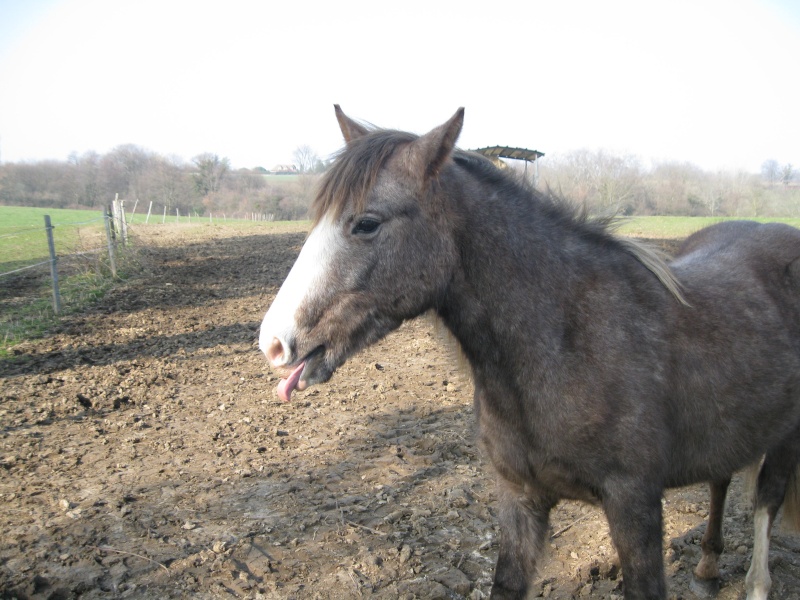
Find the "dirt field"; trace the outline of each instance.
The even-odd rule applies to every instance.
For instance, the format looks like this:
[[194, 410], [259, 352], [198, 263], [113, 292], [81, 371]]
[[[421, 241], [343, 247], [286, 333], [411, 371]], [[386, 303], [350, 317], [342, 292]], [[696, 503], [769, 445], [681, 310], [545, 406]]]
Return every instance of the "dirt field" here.
[[[139, 233], [149, 277], [130, 280], [86, 313], [68, 318], [51, 336], [16, 347], [14, 358], [0, 364], [0, 598], [302, 598], [325, 599], [356, 598], [485, 598], [488, 594], [497, 547], [492, 473], [474, 439], [470, 383], [428, 321], [414, 321], [344, 366], [331, 381], [282, 403], [275, 396], [276, 383], [255, 343], [260, 320], [299, 250], [305, 233], [291, 226], [262, 235], [216, 225], [200, 229], [159, 227]], [[621, 578], [604, 518], [597, 508], [566, 502], [554, 510], [550, 554], [534, 586], [533, 597], [621, 599]], [[707, 490], [695, 487], [667, 493], [664, 554], [672, 598], [694, 598], [689, 586], [707, 513]], [[741, 598], [752, 548], [750, 511], [737, 479], [730, 496], [725, 523], [724, 582], [718, 598]], [[800, 537], [776, 529], [772, 549], [773, 599], [800, 599]]]

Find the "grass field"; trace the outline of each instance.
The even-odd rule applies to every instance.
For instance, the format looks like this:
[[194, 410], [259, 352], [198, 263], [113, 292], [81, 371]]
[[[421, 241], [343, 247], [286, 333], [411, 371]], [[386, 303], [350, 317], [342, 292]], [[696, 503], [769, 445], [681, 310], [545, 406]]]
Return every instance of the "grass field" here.
[[[53, 232], [57, 255], [70, 254], [78, 248], [105, 243], [103, 215], [102, 210], [79, 210], [0, 206], [0, 274], [12, 270], [48, 259], [49, 254], [44, 224], [44, 215], [49, 214], [54, 228]], [[183, 226], [201, 227], [223, 223], [240, 227], [268, 228], [279, 225], [279, 222], [254, 221], [228, 218], [224, 220], [220, 213], [212, 218], [184, 215], [177, 218], [174, 213], [167, 216], [165, 222], [170, 225], [178, 223]], [[146, 225], [147, 214], [139, 206], [133, 215], [128, 214], [128, 223], [135, 227], [143, 226], [152, 227], [162, 225], [163, 214], [152, 214]]]
[[[52, 308], [52, 291], [49, 273], [49, 253], [43, 215], [50, 215], [58, 264], [59, 282], [63, 314], [74, 313], [100, 297], [115, 284], [109, 273], [107, 243], [102, 210], [67, 210], [0, 206], [0, 357], [8, 355], [12, 346], [21, 341], [40, 336], [59, 321]], [[216, 218], [183, 216], [178, 219], [173, 215], [165, 220], [172, 228], [176, 223], [193, 238], [202, 238], [208, 228], [218, 227], [222, 224], [239, 229], [262, 231], [283, 227], [287, 223]], [[129, 220], [133, 243], [124, 251], [119, 247], [117, 257], [118, 276], [124, 277], [136, 268], [136, 230], [162, 227], [162, 215], [151, 215], [149, 224], [145, 224], [146, 214], [135, 214]], [[303, 226], [295, 222], [292, 227]]]
[[[727, 220], [736, 220], [736, 218], [706, 217], [653, 216], [623, 218], [617, 231], [622, 235], [638, 237], [665, 239], [682, 239], [707, 226]], [[751, 220], [762, 222], [782, 222], [800, 228], [800, 218], [752, 218]]]
[[54, 209], [0, 206], [0, 274], [5, 272], [48, 259], [49, 255], [44, 220], [44, 215], [50, 214], [57, 253], [65, 253], [64, 248], [73, 248], [82, 244], [82, 236], [98, 237], [104, 227], [100, 211]]
[[0, 236], [6, 229], [37, 227], [43, 227], [44, 223], [43, 216], [50, 213], [53, 223], [65, 224], [85, 222], [95, 219], [100, 219], [102, 214], [100, 210], [78, 210], [7, 206], [0, 206]]

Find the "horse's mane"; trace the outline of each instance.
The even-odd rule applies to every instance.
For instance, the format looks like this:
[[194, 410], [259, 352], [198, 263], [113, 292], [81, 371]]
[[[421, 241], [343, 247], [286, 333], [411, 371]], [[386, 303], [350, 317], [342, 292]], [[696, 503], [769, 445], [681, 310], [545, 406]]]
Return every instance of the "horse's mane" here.
[[311, 216], [315, 226], [325, 214], [330, 212], [333, 218], [338, 218], [347, 204], [352, 201], [354, 212], [361, 212], [366, 207], [368, 195], [376, 183], [378, 175], [399, 146], [410, 143], [419, 137], [410, 133], [392, 130], [376, 130], [366, 135], [350, 141], [335, 157], [331, 167], [322, 178], [317, 194], [311, 208]]
[[[523, 194], [531, 196], [531, 200], [554, 221], [561, 223], [582, 235], [616, 245], [634, 257], [653, 274], [680, 303], [688, 305], [681, 291], [681, 285], [662, 256], [652, 248], [638, 241], [616, 235], [614, 229], [618, 221], [615, 217], [593, 217], [585, 210], [551, 192], [543, 193], [526, 181], [498, 167], [490, 160], [478, 154], [457, 149], [453, 155], [454, 162], [479, 180], [496, 188], [501, 188], [515, 195]], [[336, 155], [331, 167], [323, 177], [310, 210], [314, 226], [329, 212], [334, 219], [339, 217], [349, 202], [357, 214], [365, 209], [369, 195], [381, 170], [399, 147], [418, 139], [417, 135], [399, 131], [378, 129], [351, 141]]]
[[524, 194], [537, 204], [538, 209], [545, 212], [549, 218], [566, 226], [586, 238], [592, 238], [620, 248], [631, 255], [656, 276], [662, 285], [681, 303], [689, 306], [681, 291], [682, 287], [662, 255], [655, 249], [640, 241], [618, 235], [614, 232], [620, 222], [616, 215], [600, 216], [591, 216], [584, 207], [579, 207], [566, 198], [557, 195], [550, 190], [545, 193], [535, 188], [530, 182], [517, 176], [509, 170], [499, 168], [491, 161], [482, 155], [458, 150], [454, 155], [455, 162], [480, 180], [494, 187], [501, 187], [516, 195]]

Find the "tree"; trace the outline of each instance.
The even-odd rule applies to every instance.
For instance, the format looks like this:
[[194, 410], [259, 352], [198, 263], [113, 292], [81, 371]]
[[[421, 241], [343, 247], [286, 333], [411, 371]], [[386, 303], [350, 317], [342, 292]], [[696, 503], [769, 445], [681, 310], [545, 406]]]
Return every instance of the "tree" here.
[[568, 153], [549, 163], [548, 171], [545, 175], [546, 184], [558, 193], [585, 207], [588, 211], [612, 212], [629, 214], [634, 210], [637, 193], [641, 183], [641, 168], [636, 157], [629, 155], [618, 156], [602, 150], [594, 151], [583, 149]]
[[780, 168], [778, 162], [772, 158], [763, 162], [761, 166], [761, 170], [762, 178], [770, 185], [774, 185], [779, 180], [780, 174]]
[[68, 162], [71, 167], [73, 181], [72, 192], [75, 205], [90, 207], [99, 206], [103, 204], [102, 192], [100, 182], [100, 172], [101, 158], [95, 151], [89, 151], [81, 155], [73, 152], [69, 157]]
[[695, 190], [701, 188], [706, 175], [694, 164], [687, 162], [670, 161], [657, 164], [647, 178], [646, 184], [650, 191], [652, 213], [659, 215], [674, 215], [685, 214], [696, 206], [696, 203], [690, 203], [689, 198], [696, 199]]
[[103, 157], [101, 171], [109, 190], [113, 193], [119, 193], [122, 198], [138, 198], [140, 194], [140, 179], [144, 172], [149, 169], [153, 157], [153, 153], [133, 144], [125, 144], [116, 147]]
[[794, 171], [793, 166], [789, 163], [788, 163], [781, 167], [780, 178], [781, 182], [785, 185], [788, 185], [794, 177]]
[[176, 157], [163, 157], [159, 156], [154, 159], [143, 186], [146, 192], [145, 197], [157, 204], [163, 204], [171, 213], [175, 207], [182, 207], [188, 210], [193, 204], [196, 197], [196, 186], [185, 165]]
[[219, 191], [221, 183], [230, 170], [230, 163], [228, 158], [224, 158], [220, 159], [216, 154], [208, 153], [204, 153], [194, 157], [192, 160], [198, 170], [194, 175], [196, 188], [199, 194], [203, 197]]
[[306, 173], [315, 172], [315, 170], [321, 162], [318, 156], [310, 146], [306, 145], [301, 145], [294, 150], [293, 157], [296, 165], [300, 173]]

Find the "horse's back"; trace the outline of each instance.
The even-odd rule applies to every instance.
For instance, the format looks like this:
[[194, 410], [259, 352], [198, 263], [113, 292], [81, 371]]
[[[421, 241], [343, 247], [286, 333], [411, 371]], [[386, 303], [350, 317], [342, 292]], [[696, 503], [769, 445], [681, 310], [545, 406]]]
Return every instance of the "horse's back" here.
[[767, 319], [768, 314], [780, 315], [781, 323], [800, 344], [800, 251], [800, 229], [781, 223], [759, 223], [751, 221], [727, 221], [708, 227], [688, 237], [680, 248], [670, 266], [689, 298], [694, 298], [699, 309], [718, 313], [728, 323], [748, 315], [756, 320], [753, 326], [758, 326], [758, 318]]
[[800, 230], [782, 223], [760, 223], [752, 221], [726, 221], [705, 228], [689, 236], [682, 244], [675, 256], [672, 267], [679, 268], [685, 264], [711, 260], [724, 263], [728, 260], [746, 261], [756, 267], [768, 268], [776, 266], [786, 268], [800, 257]]
[[795, 306], [800, 310], [800, 235], [800, 229], [781, 223], [759, 223], [751, 221], [727, 221], [705, 228], [688, 237], [679, 249], [670, 265], [675, 275], [687, 290], [704, 290], [710, 294], [715, 287], [720, 294], [757, 295], [756, 286], [776, 300], [781, 297], [788, 306]]

